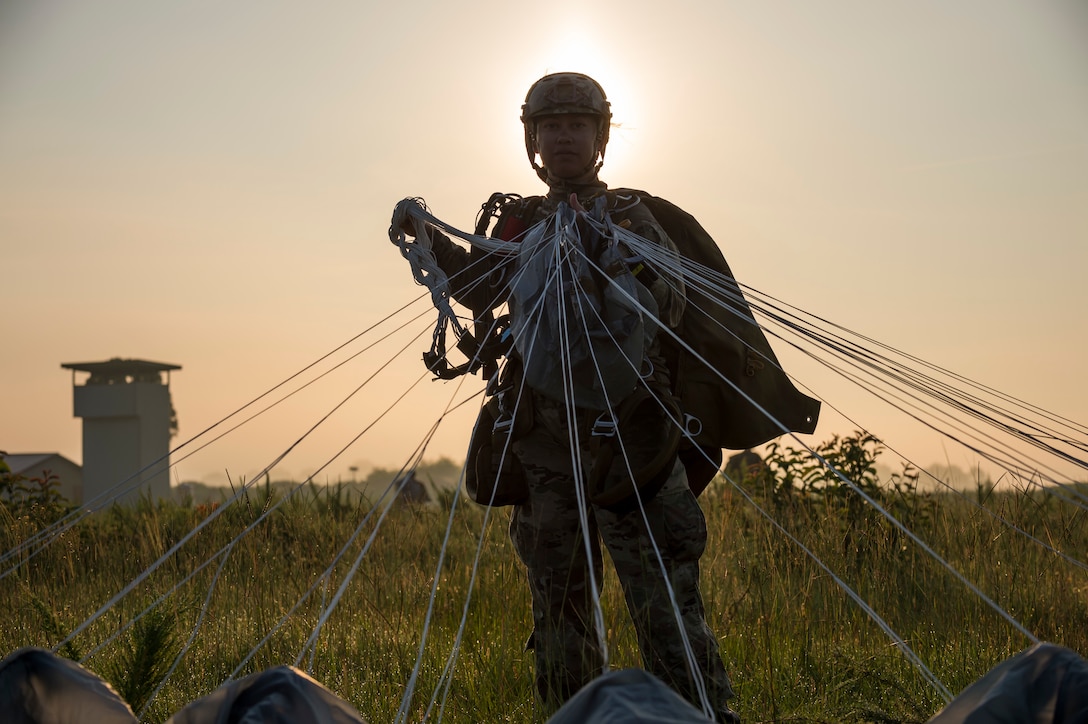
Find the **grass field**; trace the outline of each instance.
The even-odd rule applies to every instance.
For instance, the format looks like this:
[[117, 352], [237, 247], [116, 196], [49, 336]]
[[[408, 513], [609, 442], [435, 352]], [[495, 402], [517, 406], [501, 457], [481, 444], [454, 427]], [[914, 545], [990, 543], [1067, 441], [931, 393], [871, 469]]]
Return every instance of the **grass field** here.
[[[291, 498], [257, 487], [232, 506], [163, 503], [101, 512], [81, 522], [0, 581], [0, 649], [5, 653], [26, 645], [53, 648], [212, 514], [215, 518], [60, 650], [110, 681], [138, 712], [185, 646], [187, 651], [142, 718], [157, 722], [217, 687], [257, 648], [238, 676], [282, 664], [297, 664], [376, 723], [393, 721], [417, 661], [426, 616], [431, 617], [408, 721], [421, 721], [433, 701], [448, 722], [541, 722], [547, 718], [533, 699], [531, 655], [523, 649], [530, 630], [528, 591], [505, 532], [507, 510], [487, 510], [463, 501], [452, 509], [448, 492], [431, 505], [395, 505], [386, 515], [365, 501], [303, 487]], [[942, 706], [941, 697], [891, 640], [839, 586], [835, 576], [855, 590], [919, 656], [953, 694], [1031, 641], [873, 508], [848, 496], [784, 490], [750, 480], [750, 500], [726, 483], [714, 484], [701, 498], [711, 534], [703, 565], [704, 597], [738, 693], [735, 707], [746, 721], [924, 721]], [[1024, 533], [1078, 561], [1088, 560], [1088, 528], [1083, 510], [1039, 492], [924, 493], [876, 487], [882, 505], [989, 598], [1038, 638], [1088, 653], [1088, 577], [1082, 567], [1047, 549]], [[613, 667], [637, 666], [637, 652], [616, 581], [609, 574], [603, 591]], [[2, 545], [5, 552], [32, 534], [57, 508], [3, 506]], [[311, 650], [304, 643], [364, 548], [358, 568]], [[439, 684], [464, 616], [464, 629], [449, 689]], [[156, 599], [173, 590], [164, 602], [123, 630]], [[431, 595], [442, 550], [444, 556], [432, 610]]]

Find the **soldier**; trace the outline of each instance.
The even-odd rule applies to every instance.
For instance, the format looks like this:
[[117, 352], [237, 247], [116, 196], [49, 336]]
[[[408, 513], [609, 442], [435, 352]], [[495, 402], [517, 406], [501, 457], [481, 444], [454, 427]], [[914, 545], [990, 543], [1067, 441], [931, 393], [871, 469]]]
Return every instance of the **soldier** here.
[[[727, 703], [734, 694], [715, 637], [706, 623], [699, 583], [699, 564], [707, 539], [705, 520], [678, 455], [678, 435], [663, 434], [669, 420], [656, 402], [631, 415], [624, 440], [625, 454], [635, 457], [637, 500], [589, 496], [589, 509], [581, 510], [577, 481], [596, 477], [606, 491], [631, 486], [623, 464], [610, 464], [600, 473], [601, 448], [588, 441], [598, 410], [578, 407], [547, 389], [531, 389], [518, 424], [512, 446], [518, 469], [511, 522], [510, 535], [518, 555], [527, 568], [532, 597], [534, 628], [529, 644], [535, 652], [537, 689], [548, 707], [556, 708], [604, 670], [603, 634], [595, 621], [591, 572], [601, 581], [603, 540], [616, 569], [635, 628], [644, 667], [701, 708], [704, 696], [720, 722], [740, 722]], [[603, 208], [613, 222], [659, 245], [679, 261], [677, 248], [637, 192], [612, 192], [598, 177], [610, 131], [610, 105], [599, 83], [579, 73], [558, 73], [544, 76], [529, 89], [522, 111], [527, 153], [533, 167], [549, 189], [546, 195], [525, 198], [495, 195], [499, 215], [491, 236], [509, 240], [520, 239], [527, 228], [555, 212], [562, 202], [581, 209]], [[475, 248], [469, 252], [433, 229], [427, 230], [438, 265], [449, 275], [452, 296], [477, 313], [486, 312], [507, 299], [511, 264], [492, 262]], [[660, 323], [673, 330], [681, 324], [687, 299], [679, 262], [671, 268], [631, 269], [652, 299]], [[643, 377], [654, 398], [674, 404], [667, 335], [656, 334], [645, 348], [650, 373]], [[398, 205], [391, 228], [413, 233], [403, 209]], [[572, 428], [580, 450], [572, 456]]]

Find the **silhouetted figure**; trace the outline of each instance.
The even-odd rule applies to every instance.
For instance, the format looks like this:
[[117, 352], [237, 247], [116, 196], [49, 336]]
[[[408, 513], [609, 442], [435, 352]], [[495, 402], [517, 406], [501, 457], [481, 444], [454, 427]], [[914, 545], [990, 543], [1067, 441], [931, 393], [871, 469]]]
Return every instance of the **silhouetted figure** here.
[[397, 486], [400, 491], [399, 500], [403, 503], [425, 503], [430, 502], [431, 498], [425, 486], [416, 476], [414, 469], [405, 474], [405, 476], [398, 481]]
[[751, 479], [760, 475], [766, 466], [761, 456], [749, 448], [742, 452], [732, 455], [727, 462], [725, 473], [731, 479], [738, 482], [747, 479]]

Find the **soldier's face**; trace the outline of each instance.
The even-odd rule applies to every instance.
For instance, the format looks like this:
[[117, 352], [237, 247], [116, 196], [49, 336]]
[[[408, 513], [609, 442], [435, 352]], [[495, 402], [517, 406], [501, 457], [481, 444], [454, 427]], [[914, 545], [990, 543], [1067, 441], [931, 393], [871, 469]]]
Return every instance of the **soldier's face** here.
[[537, 122], [536, 133], [537, 152], [540, 156], [542, 165], [552, 176], [563, 179], [573, 179], [585, 173], [595, 163], [597, 156], [597, 119], [592, 115], [564, 114], [544, 117]]

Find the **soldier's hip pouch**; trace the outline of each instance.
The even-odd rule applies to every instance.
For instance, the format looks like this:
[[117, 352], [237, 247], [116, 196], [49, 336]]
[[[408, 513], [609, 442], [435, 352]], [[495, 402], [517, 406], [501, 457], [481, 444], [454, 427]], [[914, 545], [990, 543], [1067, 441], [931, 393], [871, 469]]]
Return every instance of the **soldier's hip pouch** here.
[[512, 384], [511, 377], [516, 382], [521, 382], [517, 374], [504, 374], [496, 392], [489, 397], [481, 408], [470, 442], [466, 467], [466, 489], [472, 501], [484, 505], [497, 507], [522, 504], [528, 500], [528, 487], [519, 461], [513, 450], [512, 443], [525, 435], [533, 428], [532, 395], [526, 390], [519, 395], [520, 384]]
[[588, 491], [592, 503], [618, 514], [630, 512], [651, 501], [666, 483], [673, 468], [682, 434], [680, 427], [682, 414], [674, 396], [664, 387], [639, 388], [617, 407], [614, 414], [604, 412], [595, 425], [591, 442], [594, 461], [588, 477]]

